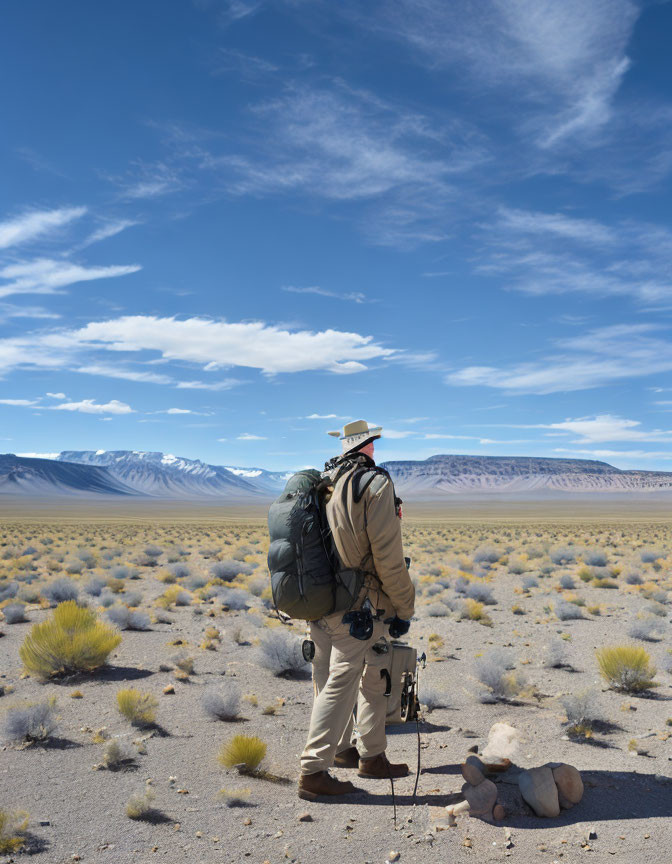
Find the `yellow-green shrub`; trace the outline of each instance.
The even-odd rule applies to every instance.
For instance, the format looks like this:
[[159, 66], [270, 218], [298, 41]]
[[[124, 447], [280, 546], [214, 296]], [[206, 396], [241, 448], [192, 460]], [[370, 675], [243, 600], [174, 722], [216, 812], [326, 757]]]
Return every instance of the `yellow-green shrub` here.
[[120, 713], [134, 725], [139, 726], [146, 726], [154, 723], [156, 716], [156, 709], [158, 706], [158, 701], [156, 697], [149, 693], [142, 693], [138, 690], [134, 688], [129, 688], [118, 691], [117, 696], [117, 703]]
[[248, 771], [254, 771], [259, 765], [266, 754], [267, 746], [265, 742], [256, 736], [248, 736], [238, 734], [223, 744], [218, 755], [218, 761], [225, 767], [229, 768], [243, 764]]
[[91, 671], [105, 664], [110, 654], [119, 644], [122, 637], [115, 629], [100, 621], [92, 610], [80, 607], [74, 600], [59, 604], [49, 619], [34, 625], [20, 648], [20, 657], [27, 671], [43, 679], [59, 675]]
[[24, 812], [11, 812], [0, 810], [0, 854], [6, 855], [20, 851], [26, 842], [25, 834], [28, 824], [28, 815]]
[[622, 691], [634, 693], [644, 691], [656, 686], [653, 680], [656, 670], [647, 651], [642, 647], [625, 644], [605, 647], [596, 651], [596, 657], [601, 675], [608, 683], [611, 688]]

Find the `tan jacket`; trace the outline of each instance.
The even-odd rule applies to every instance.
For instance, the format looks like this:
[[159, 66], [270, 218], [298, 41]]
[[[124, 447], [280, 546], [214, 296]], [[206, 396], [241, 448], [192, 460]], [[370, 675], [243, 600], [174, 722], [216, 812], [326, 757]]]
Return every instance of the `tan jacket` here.
[[[360, 567], [372, 575], [367, 578], [368, 595], [374, 608], [384, 608], [386, 616], [395, 615], [408, 621], [414, 613], [415, 589], [404, 560], [401, 530], [401, 520], [396, 513], [394, 486], [387, 472], [377, 473], [358, 503], [353, 498], [353, 475], [360, 466], [375, 467], [374, 461], [362, 454], [355, 457], [355, 466], [338, 478], [326, 504], [327, 517], [341, 562], [345, 567]], [[328, 473], [333, 479], [342, 469], [342, 460], [338, 460]]]

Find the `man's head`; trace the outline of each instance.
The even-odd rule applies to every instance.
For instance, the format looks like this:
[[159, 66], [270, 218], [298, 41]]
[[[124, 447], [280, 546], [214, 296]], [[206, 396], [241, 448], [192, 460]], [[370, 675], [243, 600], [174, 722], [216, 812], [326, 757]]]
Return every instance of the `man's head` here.
[[359, 448], [356, 452], [361, 452], [373, 459], [374, 453], [374, 445], [375, 441], [371, 440], [370, 442]]
[[340, 438], [343, 454], [358, 452], [362, 452], [372, 457], [373, 453], [374, 441], [382, 436], [382, 427], [378, 426], [370, 426], [365, 420], [357, 420], [347, 424], [343, 428], [342, 433], [339, 431], [333, 431], [328, 433], [329, 435]]

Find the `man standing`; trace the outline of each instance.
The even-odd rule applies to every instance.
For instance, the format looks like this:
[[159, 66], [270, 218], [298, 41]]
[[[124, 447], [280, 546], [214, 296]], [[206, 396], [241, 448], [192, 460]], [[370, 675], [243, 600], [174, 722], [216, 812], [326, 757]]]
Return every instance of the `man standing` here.
[[[357, 568], [363, 572], [363, 586], [351, 610], [333, 613], [309, 624], [309, 635], [315, 646], [315, 696], [307, 741], [302, 757], [298, 796], [308, 800], [356, 791], [352, 783], [339, 781], [328, 773], [333, 765], [358, 769], [359, 776], [370, 778], [402, 777], [408, 774], [408, 765], [390, 763], [387, 758], [385, 729], [386, 701], [390, 686], [388, 635], [396, 639], [408, 632], [414, 610], [415, 592], [403, 555], [400, 502], [396, 499], [392, 479], [373, 461], [374, 441], [381, 437], [382, 429], [361, 420], [346, 424], [342, 433], [328, 433], [340, 437], [343, 453], [325, 465], [332, 484], [326, 505], [326, 514], [340, 562], [345, 568]], [[351, 746], [352, 714], [357, 700], [357, 747]]]

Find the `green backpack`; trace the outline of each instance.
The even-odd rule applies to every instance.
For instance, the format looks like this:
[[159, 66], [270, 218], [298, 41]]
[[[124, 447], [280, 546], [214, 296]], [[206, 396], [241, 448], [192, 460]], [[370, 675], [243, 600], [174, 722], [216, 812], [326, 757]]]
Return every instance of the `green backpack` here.
[[274, 604], [279, 611], [292, 618], [311, 621], [330, 614], [350, 609], [360, 593], [365, 573], [358, 568], [343, 568], [340, 564], [326, 516], [324, 504], [324, 492], [332, 480], [325, 478], [315, 469], [305, 469], [293, 475], [288, 481], [283, 492], [270, 507], [268, 518], [270, 541], [268, 560]]

